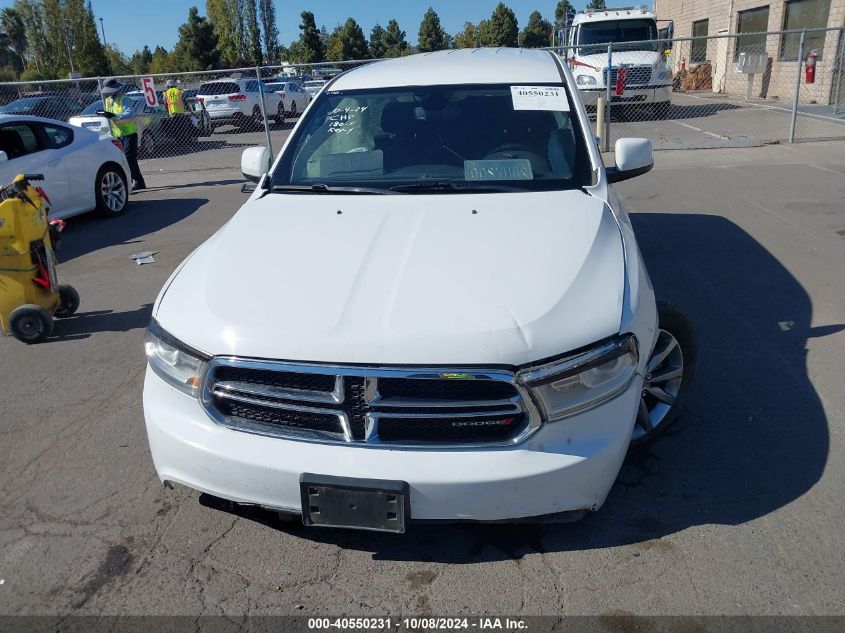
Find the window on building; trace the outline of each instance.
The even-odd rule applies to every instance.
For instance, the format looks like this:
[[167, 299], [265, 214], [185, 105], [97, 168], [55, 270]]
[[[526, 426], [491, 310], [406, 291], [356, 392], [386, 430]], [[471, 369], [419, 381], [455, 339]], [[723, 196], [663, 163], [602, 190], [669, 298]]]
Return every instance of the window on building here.
[[739, 35], [736, 40], [734, 55], [734, 61], [738, 60], [739, 52], [758, 53], [766, 53], [766, 40], [767, 36], [763, 33], [768, 30], [769, 5], [738, 12], [737, 32]]
[[[784, 30], [797, 30], [827, 27], [830, 7], [830, 0], [789, 0], [785, 4]], [[800, 46], [800, 33], [788, 33], [781, 36], [780, 55], [780, 60], [797, 60]], [[804, 58], [812, 49], [817, 49], [820, 60], [826, 32], [811, 31], [806, 33], [805, 37]]]
[[[691, 47], [690, 63], [700, 63], [706, 61], [707, 51], [707, 39], [693, 39]], [[709, 20], [705, 19], [693, 22], [692, 29], [692, 38], [704, 37], [708, 36]]]

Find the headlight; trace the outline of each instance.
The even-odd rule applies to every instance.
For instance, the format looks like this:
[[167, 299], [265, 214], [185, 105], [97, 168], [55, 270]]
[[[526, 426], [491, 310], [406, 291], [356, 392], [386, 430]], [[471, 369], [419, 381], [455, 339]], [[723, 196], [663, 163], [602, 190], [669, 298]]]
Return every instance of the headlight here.
[[585, 75], [581, 74], [576, 76], [576, 85], [594, 85], [598, 82], [595, 77], [590, 75]]
[[529, 390], [541, 412], [545, 421], [555, 421], [595, 407], [611, 399], [625, 390], [630, 384], [636, 373], [638, 362], [637, 342], [633, 335], [623, 335], [604, 342], [582, 353], [536, 368], [522, 372], [517, 377], [518, 382]]
[[189, 395], [196, 397], [200, 381], [207, 357], [196, 351], [191, 349], [164, 331], [156, 321], [152, 320], [147, 331], [145, 341], [145, 351], [151, 368], [161, 378], [179, 390]]

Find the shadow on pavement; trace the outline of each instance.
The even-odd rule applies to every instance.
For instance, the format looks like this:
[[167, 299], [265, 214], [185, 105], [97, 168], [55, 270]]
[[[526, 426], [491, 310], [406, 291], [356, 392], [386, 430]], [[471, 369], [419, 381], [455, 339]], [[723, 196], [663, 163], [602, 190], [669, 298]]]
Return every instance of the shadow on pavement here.
[[134, 310], [119, 312], [108, 310], [85, 312], [78, 313], [69, 318], [56, 319], [54, 331], [48, 341], [59, 340], [72, 340], [88, 338], [92, 334], [102, 332], [125, 332], [146, 327], [150, 320], [153, 304], [147, 303]]
[[660, 117], [656, 116], [647, 105], [631, 104], [612, 104], [611, 111], [612, 120], [633, 122], [694, 119], [712, 116], [722, 111], [742, 109], [742, 106], [730, 103], [716, 103], [704, 100], [701, 104], [687, 105], [671, 104], [664, 116]]
[[[631, 544], [668, 550], [677, 547], [665, 537], [700, 524], [739, 525], [770, 514], [802, 496], [821, 478], [828, 457], [829, 433], [824, 410], [805, 369], [807, 336], [824, 336], [843, 329], [840, 323], [810, 328], [812, 307], [808, 294], [786, 268], [750, 235], [720, 215], [636, 214], [631, 216], [658, 296], [684, 306], [696, 323], [699, 341], [699, 363], [695, 381], [689, 390], [686, 410], [674, 427], [649, 448], [631, 451], [602, 510], [579, 523], [562, 525], [438, 524], [412, 525], [404, 536], [290, 526], [268, 511], [236, 506], [202, 495], [201, 503], [280, 529], [293, 530], [301, 538], [371, 553], [377, 559], [466, 563], [520, 558], [529, 553], [593, 549]], [[526, 487], [526, 496], [536, 492]]]
[[61, 249], [58, 253], [58, 257], [61, 262], [66, 262], [90, 252], [114, 245], [132, 243], [134, 239], [154, 232], [176, 223], [192, 214], [209, 201], [204, 198], [180, 198], [172, 200], [146, 200], [133, 195], [125, 213], [121, 216], [114, 218], [102, 218], [93, 213], [81, 215], [68, 220], [67, 227], [63, 232]]
[[145, 154], [139, 158], [143, 173], [143, 161], [147, 160], [187, 156], [204, 152], [224, 149], [243, 148], [253, 146], [249, 143], [242, 143], [220, 140], [207, 140], [199, 139], [192, 143], [174, 142], [161, 141], [150, 154]]

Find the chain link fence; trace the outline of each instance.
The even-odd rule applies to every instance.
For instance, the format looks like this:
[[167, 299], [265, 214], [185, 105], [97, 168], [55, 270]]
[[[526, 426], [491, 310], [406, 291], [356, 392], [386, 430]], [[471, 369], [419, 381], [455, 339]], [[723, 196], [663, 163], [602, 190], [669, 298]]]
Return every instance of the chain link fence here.
[[[138, 133], [138, 156], [143, 172], [167, 171], [172, 172], [239, 167], [242, 148], [258, 145], [269, 146], [274, 152], [280, 149], [289, 130], [325, 82], [341, 72], [373, 60], [293, 65], [202, 72], [116, 76], [128, 118], [135, 123]], [[114, 135], [114, 126], [104, 114], [104, 100], [100, 90], [106, 78], [88, 78], [76, 80], [59, 80], [0, 83], [0, 103], [3, 113], [38, 116], [60, 120], [94, 131], [105, 138]], [[175, 107], [168, 105], [168, 90], [171, 86], [179, 90]]]
[[[620, 43], [557, 50], [568, 60], [585, 103], [596, 115], [596, 131], [607, 151], [618, 138], [633, 136], [650, 138], [657, 149], [669, 149], [752, 146], [769, 143], [845, 138], [845, 28], [754, 33]], [[816, 63], [808, 74], [809, 58]]]
[[[845, 139], [845, 28], [724, 35], [553, 49], [569, 62], [583, 100], [595, 115], [596, 133], [607, 151], [619, 137], [649, 137], [657, 149], [737, 147], [801, 140]], [[119, 76], [124, 100], [138, 129], [141, 166], [144, 173], [238, 168], [243, 147], [267, 144], [276, 154], [294, 123], [324, 82], [340, 72], [378, 60], [369, 60], [154, 75], [149, 86], [141, 76]], [[73, 80], [0, 83], [0, 105], [5, 113], [40, 116], [66, 121], [109, 137], [114, 127], [100, 113], [104, 103], [100, 91], [104, 77]], [[168, 109], [166, 92], [169, 84], [179, 88], [185, 111]], [[808, 77], [807, 60], [812, 53], [815, 60], [814, 77]]]

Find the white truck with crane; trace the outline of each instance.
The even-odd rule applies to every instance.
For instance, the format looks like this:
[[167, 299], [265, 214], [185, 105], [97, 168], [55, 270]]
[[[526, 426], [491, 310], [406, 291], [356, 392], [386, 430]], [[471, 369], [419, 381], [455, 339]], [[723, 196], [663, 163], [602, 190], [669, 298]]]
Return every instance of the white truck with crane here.
[[[656, 15], [643, 6], [599, 10], [588, 10], [575, 16], [568, 31], [567, 41], [567, 57], [583, 101], [589, 109], [595, 108], [599, 98], [608, 94], [608, 81], [611, 102], [649, 107], [654, 118], [665, 118], [669, 111], [672, 86], [672, 72], [667, 59], [667, 47], [671, 45], [672, 24], [658, 30]], [[607, 45], [611, 45], [610, 57]]]

